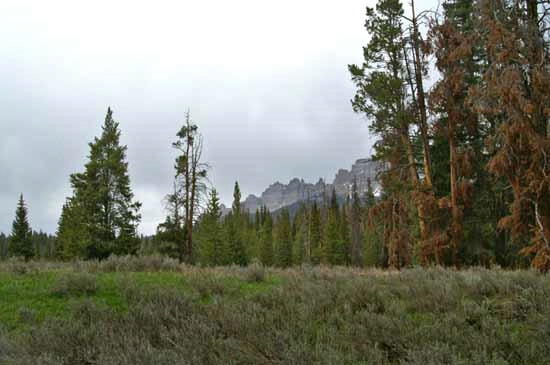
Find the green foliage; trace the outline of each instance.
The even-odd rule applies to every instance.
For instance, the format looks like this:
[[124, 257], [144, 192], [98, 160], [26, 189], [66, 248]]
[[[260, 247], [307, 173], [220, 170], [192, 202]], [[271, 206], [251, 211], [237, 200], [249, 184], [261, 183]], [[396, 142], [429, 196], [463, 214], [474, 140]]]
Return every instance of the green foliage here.
[[317, 205], [316, 201], [314, 201], [311, 207], [310, 212], [310, 225], [309, 232], [310, 238], [311, 262], [315, 264], [320, 264], [322, 257], [322, 235], [321, 218], [321, 214], [320, 210]]
[[194, 364], [361, 364], [402, 365], [447, 364], [451, 365], [546, 364], [550, 353], [547, 343], [550, 309], [548, 298], [550, 287], [545, 277], [529, 271], [474, 270], [460, 271], [438, 269], [420, 270], [405, 270], [397, 274], [355, 271], [344, 269], [313, 268], [309, 270], [281, 272], [282, 281], [275, 283], [269, 279], [249, 282], [237, 274], [242, 268], [233, 268], [224, 274], [203, 268], [192, 274], [139, 272], [94, 274], [99, 284], [99, 290], [85, 298], [72, 294], [68, 297], [49, 294], [60, 274], [51, 272], [15, 277], [0, 275], [1, 322], [10, 324], [9, 331], [0, 331], [0, 363], [8, 365], [47, 364], [157, 364], [180, 363], [184, 359]]
[[61, 259], [66, 260], [77, 258], [86, 258], [86, 248], [91, 246], [91, 238], [89, 230], [85, 227], [86, 217], [84, 208], [77, 199], [72, 198], [67, 200], [63, 206], [61, 215], [58, 224], [56, 247], [56, 256]]
[[321, 262], [326, 264], [337, 265], [341, 265], [345, 264], [346, 258], [346, 246], [342, 237], [342, 223], [341, 219], [344, 215], [340, 213], [340, 209], [337, 200], [334, 188], [331, 195], [331, 201], [328, 213], [327, 221], [324, 227], [322, 242], [322, 253]]
[[209, 165], [201, 161], [202, 155], [202, 136], [198, 130], [198, 126], [191, 120], [189, 111], [187, 111], [184, 123], [176, 135], [178, 139], [171, 146], [178, 151], [174, 167], [176, 171], [174, 182], [174, 191], [166, 197], [169, 217], [174, 225], [173, 230], [175, 234], [174, 241], [178, 248], [178, 255], [180, 262], [194, 263], [196, 259], [195, 246], [193, 240], [194, 224], [198, 214], [198, 206], [207, 189], [205, 182]]
[[235, 182], [232, 207], [232, 211], [225, 217], [224, 222], [225, 236], [228, 247], [228, 260], [223, 263], [235, 264], [245, 266], [249, 260], [246, 248], [246, 223], [245, 219], [246, 219], [241, 210], [241, 205], [240, 201], [241, 197], [240, 190], [238, 182]]
[[363, 266], [363, 239], [364, 233], [362, 229], [363, 208], [359, 194], [356, 180], [354, 180], [352, 187], [352, 192], [350, 214], [349, 221], [350, 239], [350, 263], [354, 266]]
[[284, 267], [288, 267], [292, 265], [292, 236], [290, 219], [290, 215], [288, 209], [282, 209], [275, 223], [275, 230], [276, 234], [277, 242], [276, 250], [277, 254], [276, 260], [277, 266]]
[[56, 283], [52, 289], [52, 294], [61, 296], [65, 295], [91, 295], [97, 293], [98, 289], [98, 284], [95, 276], [91, 274], [87, 273], [68, 273], [63, 275], [58, 279]]
[[101, 136], [90, 143], [90, 154], [83, 173], [76, 173], [71, 175], [71, 185], [73, 189], [73, 197], [68, 200], [59, 223], [58, 233], [59, 245], [62, 257], [67, 258], [83, 255], [88, 258], [103, 258], [113, 254], [136, 254], [139, 243], [136, 233], [137, 224], [140, 220], [139, 210], [141, 203], [134, 201], [134, 196], [131, 190], [126, 159], [126, 146], [121, 146], [119, 124], [112, 119], [112, 110], [108, 108]]
[[35, 256], [35, 252], [33, 248], [32, 237], [32, 231], [29, 224], [27, 214], [27, 208], [21, 193], [17, 206], [14, 220], [12, 224], [12, 230], [9, 239], [9, 251], [12, 256], [18, 256], [23, 257], [28, 260]]
[[8, 239], [4, 233], [0, 233], [0, 259], [5, 259], [8, 255]]
[[310, 227], [309, 216], [309, 209], [303, 202], [295, 215], [292, 225], [293, 246], [292, 255], [294, 264], [300, 264], [304, 262], [311, 262], [310, 253], [309, 249], [310, 239], [309, 231]]
[[273, 236], [273, 221], [272, 217], [270, 213], [266, 207], [262, 207], [263, 216], [263, 220], [262, 225], [260, 231], [260, 260], [262, 264], [266, 266], [270, 266], [274, 265], [274, 259]]
[[201, 219], [197, 230], [196, 241], [198, 242], [199, 250], [199, 262], [203, 265], [217, 266], [222, 264], [226, 261], [227, 251], [224, 242], [223, 232], [220, 220], [221, 218], [221, 213], [218, 195], [216, 190], [212, 188], [206, 210]]
[[153, 252], [175, 258], [179, 257], [180, 248], [184, 235], [182, 227], [173, 222], [171, 217], [167, 216], [164, 222], [158, 225], [156, 234], [153, 239]]

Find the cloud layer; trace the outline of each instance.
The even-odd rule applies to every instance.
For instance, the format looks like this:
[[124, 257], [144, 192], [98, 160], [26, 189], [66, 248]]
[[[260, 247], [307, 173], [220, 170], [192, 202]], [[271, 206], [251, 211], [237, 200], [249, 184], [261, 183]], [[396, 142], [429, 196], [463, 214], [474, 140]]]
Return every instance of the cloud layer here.
[[209, 179], [220, 192], [223, 202], [230, 204], [234, 180], [238, 180], [244, 195], [260, 192], [275, 180], [286, 181], [295, 176], [312, 181], [322, 177], [330, 179], [338, 168], [347, 167], [356, 159], [371, 154], [367, 123], [352, 112], [349, 101], [355, 93], [347, 71], [347, 64], [361, 62], [361, 48], [368, 39], [363, 27], [366, 1], [285, 0], [274, 2], [252, 1], [157, 1], [148, 3], [131, 1], [96, 1], [85, 4], [72, 1], [0, 1], [0, 178], [0, 231], [9, 232], [19, 192], [25, 195], [33, 228], [54, 232], [64, 199], [70, 193], [69, 174], [82, 170], [88, 154], [88, 143], [99, 134], [107, 106], [111, 106], [122, 130], [122, 142], [128, 145], [128, 159], [133, 188], [137, 198], [143, 202], [141, 232], [151, 234], [164, 215], [162, 199], [171, 186], [174, 153], [170, 146], [188, 108], [204, 136], [204, 157], [212, 166]]

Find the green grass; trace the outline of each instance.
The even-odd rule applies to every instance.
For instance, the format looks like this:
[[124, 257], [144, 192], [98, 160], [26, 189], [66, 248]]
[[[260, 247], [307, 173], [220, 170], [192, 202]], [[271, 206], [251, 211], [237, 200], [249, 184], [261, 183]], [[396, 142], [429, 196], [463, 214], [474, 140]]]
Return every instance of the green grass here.
[[[139, 288], [140, 292], [151, 292], [164, 289], [172, 289], [193, 297], [193, 288], [190, 283], [190, 276], [177, 272], [119, 272], [97, 273], [92, 274], [96, 278], [99, 290], [91, 295], [59, 295], [52, 292], [56, 284], [68, 272], [58, 270], [23, 274], [0, 272], [0, 324], [10, 331], [21, 331], [30, 329], [27, 322], [21, 315], [21, 311], [27, 310], [33, 313], [37, 321], [42, 321], [46, 318], [66, 315], [72, 302], [89, 299], [97, 305], [107, 307], [116, 312], [124, 313], [128, 311], [128, 302], [123, 293], [128, 287]], [[259, 293], [268, 293], [272, 287], [280, 283], [281, 279], [273, 276], [263, 282], [248, 282], [236, 276], [229, 276], [215, 277], [207, 272], [202, 279], [208, 279], [219, 282], [228, 298], [246, 297]], [[197, 299], [205, 303], [211, 302], [211, 294]], [[192, 276], [191, 280], [197, 280]]]
[[460, 271], [436, 268], [405, 270], [401, 272], [367, 271], [342, 268], [306, 267], [283, 270], [240, 267], [204, 269], [175, 264], [156, 259], [123, 258], [104, 263], [48, 264], [31, 263], [28, 270], [18, 265], [0, 267], [0, 365], [61, 364], [143, 365], [154, 364], [292, 364], [475, 365], [550, 364], [550, 277], [531, 271], [514, 271], [475, 269]]

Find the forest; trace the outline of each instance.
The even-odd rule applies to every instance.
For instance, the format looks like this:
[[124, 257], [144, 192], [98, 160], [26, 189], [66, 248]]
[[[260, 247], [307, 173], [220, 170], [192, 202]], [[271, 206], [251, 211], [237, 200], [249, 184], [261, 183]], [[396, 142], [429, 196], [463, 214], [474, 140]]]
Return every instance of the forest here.
[[[464, 0], [444, 1], [437, 10], [417, 11], [414, 1], [380, 0], [374, 8], [367, 8], [365, 26], [369, 38], [363, 49], [364, 63], [348, 65], [349, 75], [357, 90], [350, 107], [364, 117], [375, 140], [373, 158], [386, 166], [377, 176], [383, 191], [379, 194], [354, 188], [342, 203], [328, 190], [322, 202], [304, 202], [296, 213], [283, 209], [275, 216], [265, 208], [252, 212], [242, 210], [240, 188], [236, 181], [230, 213], [223, 212], [216, 189], [208, 183], [209, 164], [202, 159], [203, 137], [189, 112], [171, 145], [175, 152], [173, 189], [164, 198], [167, 215], [152, 237], [139, 236], [140, 205], [132, 193], [125, 146], [120, 143], [121, 129], [108, 108], [101, 135], [90, 142], [88, 160], [82, 171], [70, 175], [71, 196], [65, 200], [55, 236], [31, 230], [24, 195], [20, 196], [10, 235], [0, 234], [0, 257], [16, 256], [31, 259], [104, 259], [110, 256], [162, 254], [186, 263], [204, 266], [245, 265], [255, 261], [267, 266], [287, 267], [304, 264], [343, 265], [361, 267], [399, 268], [438, 265], [458, 268], [478, 265], [523, 268], [531, 266], [545, 273], [550, 269], [550, 48], [550, 5], [548, 1]], [[426, 81], [438, 74], [431, 86]]]
[[129, 171], [128, 147], [121, 142], [123, 126], [108, 106], [100, 135], [91, 140], [84, 168], [69, 175], [70, 195], [63, 202], [55, 234], [33, 230], [30, 218], [33, 206], [24, 193], [13, 197], [15, 215], [10, 233], [0, 233], [0, 365], [292, 364], [461, 365], [550, 364], [550, 179], [550, 0], [445, 0], [435, 9], [418, 9], [414, 0], [380, 0], [366, 10], [363, 62], [342, 66], [354, 91], [349, 108], [366, 122], [374, 142], [372, 158], [380, 167], [375, 180], [360, 188], [356, 179], [345, 196], [327, 188], [320, 197], [270, 212], [266, 205], [255, 211], [246, 210], [239, 182], [234, 182], [232, 207], [226, 209], [209, 178], [214, 168], [202, 155], [208, 139], [189, 111], [165, 147], [174, 153], [172, 186], [161, 202], [167, 215], [150, 237], [138, 233], [144, 208], [134, 193]]

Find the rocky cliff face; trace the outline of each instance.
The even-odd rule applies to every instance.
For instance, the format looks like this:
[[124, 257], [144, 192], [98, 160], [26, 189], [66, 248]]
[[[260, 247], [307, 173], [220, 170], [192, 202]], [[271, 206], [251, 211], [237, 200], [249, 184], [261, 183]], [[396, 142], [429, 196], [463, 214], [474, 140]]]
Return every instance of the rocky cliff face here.
[[358, 159], [352, 166], [351, 170], [341, 169], [337, 172], [333, 182], [328, 184], [321, 178], [316, 184], [307, 183], [302, 179], [294, 178], [288, 184], [284, 184], [277, 182], [271, 185], [258, 197], [254, 195], [249, 195], [243, 203], [244, 208], [252, 212], [264, 205], [272, 212], [300, 201], [313, 200], [322, 201], [324, 192], [328, 196], [334, 186], [337, 196], [345, 196], [351, 193], [353, 182], [356, 178], [359, 193], [363, 194], [367, 189], [369, 179], [375, 192], [379, 187], [376, 177], [377, 173], [381, 170], [381, 163], [367, 159]]

